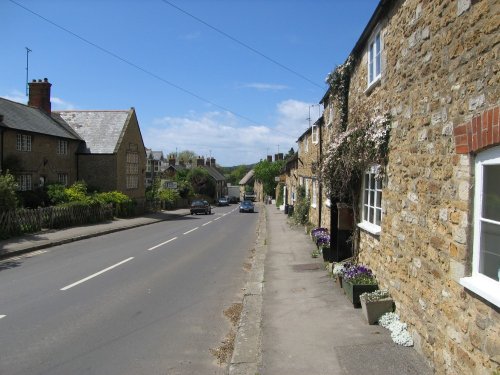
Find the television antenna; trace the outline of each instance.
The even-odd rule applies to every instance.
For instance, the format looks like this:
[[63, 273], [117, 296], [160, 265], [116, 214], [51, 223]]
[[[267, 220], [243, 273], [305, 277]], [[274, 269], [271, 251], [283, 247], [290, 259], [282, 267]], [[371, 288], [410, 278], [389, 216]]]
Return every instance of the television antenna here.
[[26, 51], [26, 89], [26, 96], [30, 95], [29, 94], [29, 88], [28, 79], [29, 71], [29, 53], [33, 51], [27, 47], [25, 47]]

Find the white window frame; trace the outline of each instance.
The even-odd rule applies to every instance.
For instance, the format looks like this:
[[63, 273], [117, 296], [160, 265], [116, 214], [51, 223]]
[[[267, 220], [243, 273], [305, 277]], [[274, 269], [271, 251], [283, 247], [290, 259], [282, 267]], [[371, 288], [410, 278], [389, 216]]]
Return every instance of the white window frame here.
[[318, 144], [319, 142], [319, 129], [318, 125], [313, 124], [311, 128], [311, 140], [313, 144]]
[[[380, 80], [382, 75], [382, 62], [383, 40], [381, 30], [379, 26], [373, 34], [368, 43], [367, 66], [367, 75], [368, 89], [370, 88]], [[377, 48], [377, 38], [379, 42], [378, 49]]]
[[[382, 211], [382, 181], [376, 178], [377, 173], [380, 166], [378, 165], [373, 165], [367, 170], [366, 170], [363, 176], [362, 195], [362, 201], [361, 214], [362, 220], [357, 226], [375, 235], [380, 235], [381, 231]], [[377, 212], [379, 212], [380, 216], [379, 220], [377, 220]], [[379, 205], [377, 205], [377, 199], [379, 196]]]
[[461, 278], [459, 282], [463, 286], [483, 298], [494, 304], [500, 308], [500, 282], [493, 279], [485, 275], [480, 272], [481, 256], [481, 238], [482, 224], [486, 223], [500, 226], [500, 222], [487, 219], [482, 217], [483, 199], [484, 166], [493, 165], [500, 165], [500, 146], [495, 147], [482, 152], [477, 155], [475, 163], [475, 183], [474, 206], [474, 226], [473, 247], [472, 270], [472, 276]]
[[317, 187], [318, 185], [316, 180], [314, 179], [313, 178], [311, 187], [312, 191], [311, 206], [311, 207], [316, 208], [317, 206]]
[[58, 173], [58, 182], [63, 185], [66, 186], [68, 186], [68, 174], [66, 173]]
[[17, 151], [30, 152], [32, 151], [32, 140], [31, 135], [21, 134], [17, 134], [16, 141], [16, 149]]
[[67, 155], [68, 153], [68, 141], [66, 140], [58, 140], [57, 153], [59, 155]]
[[22, 175], [17, 175], [18, 190], [21, 191], [28, 191], [32, 190], [32, 178], [31, 174], [20, 174]]

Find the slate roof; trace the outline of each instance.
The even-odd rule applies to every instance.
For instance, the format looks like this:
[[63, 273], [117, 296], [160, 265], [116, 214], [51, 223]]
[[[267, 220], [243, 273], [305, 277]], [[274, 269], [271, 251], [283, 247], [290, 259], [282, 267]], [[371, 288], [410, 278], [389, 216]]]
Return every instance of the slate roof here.
[[254, 170], [252, 169], [240, 180], [239, 185], [244, 185], [250, 182], [254, 176]]
[[85, 153], [100, 154], [111, 154], [117, 152], [121, 140], [121, 136], [125, 129], [131, 110], [120, 110], [118, 111], [54, 111], [53, 116], [57, 115], [63, 120], [86, 141], [86, 146]]
[[206, 169], [211, 176], [217, 181], [225, 181], [226, 179], [223, 174], [220, 173], [215, 167], [209, 166], [203, 166], [202, 168]]
[[7, 128], [29, 132], [44, 134], [57, 137], [78, 140], [82, 140], [82, 138], [66, 123], [58, 121], [50, 116], [42, 110], [2, 98], [0, 98], [0, 112], [4, 117], [1, 126]]

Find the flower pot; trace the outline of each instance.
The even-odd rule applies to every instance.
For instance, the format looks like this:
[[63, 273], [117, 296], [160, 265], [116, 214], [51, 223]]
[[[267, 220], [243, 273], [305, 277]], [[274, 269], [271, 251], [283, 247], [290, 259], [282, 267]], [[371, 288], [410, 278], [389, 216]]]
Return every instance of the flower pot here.
[[387, 298], [375, 301], [367, 301], [366, 302], [364, 298], [360, 298], [361, 306], [363, 310], [363, 313], [367, 321], [370, 325], [376, 324], [381, 316], [389, 312], [393, 312], [394, 308], [394, 303], [391, 298]]
[[372, 292], [378, 289], [378, 284], [353, 284], [349, 282], [344, 279], [342, 283], [343, 288], [348, 299], [353, 305], [353, 306], [357, 308], [361, 307], [360, 295], [366, 292]]

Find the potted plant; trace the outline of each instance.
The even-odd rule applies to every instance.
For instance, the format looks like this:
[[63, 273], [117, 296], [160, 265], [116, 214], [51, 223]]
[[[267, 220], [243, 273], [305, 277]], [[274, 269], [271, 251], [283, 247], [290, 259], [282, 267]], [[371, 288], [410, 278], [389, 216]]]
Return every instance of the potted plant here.
[[361, 307], [361, 303], [359, 297], [362, 294], [366, 292], [371, 292], [377, 290], [378, 288], [377, 282], [371, 270], [363, 265], [354, 265], [343, 271], [343, 283], [342, 281], [343, 288], [347, 297], [355, 307]]
[[344, 271], [351, 267], [353, 263], [347, 262], [338, 262], [333, 265], [332, 270], [332, 278], [336, 279], [336, 283], [341, 289], [342, 287], [342, 280]]
[[394, 302], [390, 296], [388, 290], [382, 289], [384, 290], [378, 290], [371, 292], [366, 292], [360, 295], [360, 300], [364, 315], [367, 321], [370, 325], [377, 323], [380, 317], [385, 314], [389, 312], [393, 312], [394, 308]]

